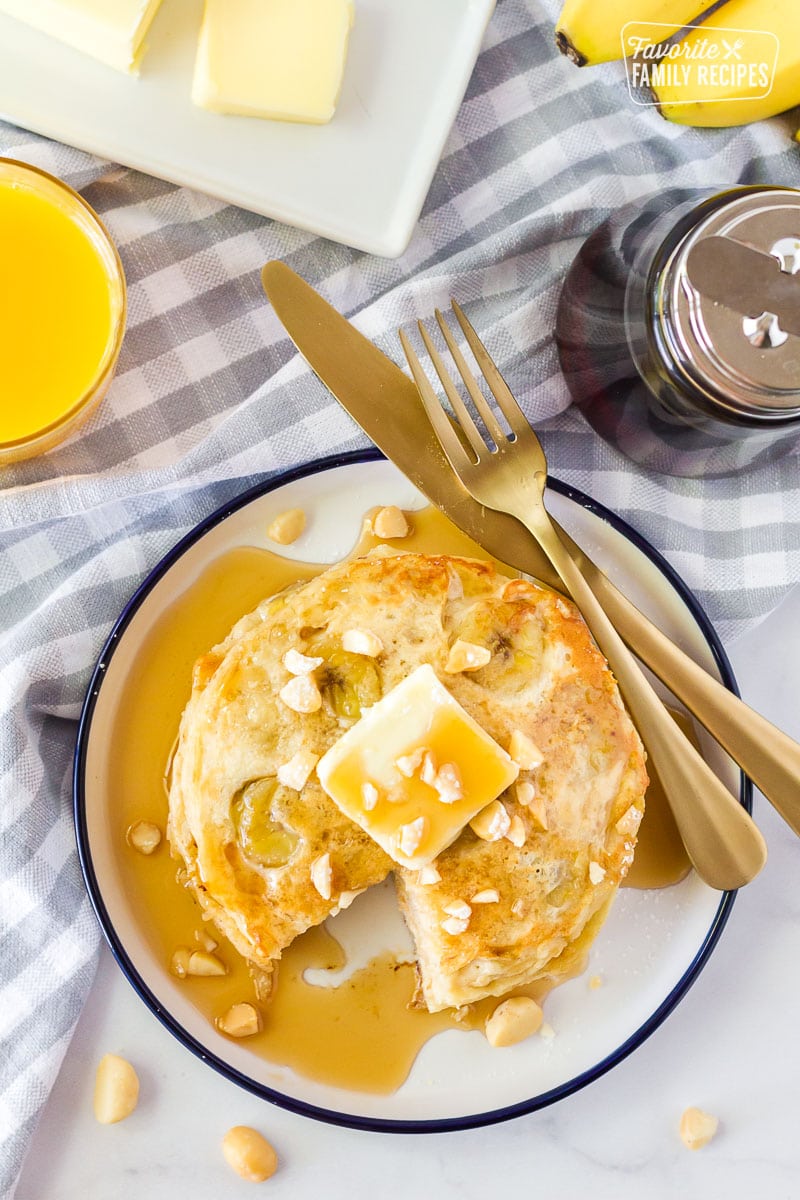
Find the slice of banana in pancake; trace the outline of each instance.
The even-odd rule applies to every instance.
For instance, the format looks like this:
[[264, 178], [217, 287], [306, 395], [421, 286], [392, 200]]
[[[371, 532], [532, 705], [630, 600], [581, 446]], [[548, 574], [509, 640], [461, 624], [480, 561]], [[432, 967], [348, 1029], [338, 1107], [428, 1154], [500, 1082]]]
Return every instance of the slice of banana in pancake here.
[[[403, 908], [417, 948], [424, 1000], [431, 1010], [468, 1003], [558, 971], [574, 948], [588, 939], [631, 861], [646, 782], [641, 745], [620, 701], [613, 678], [576, 610], [547, 589], [500, 575], [490, 563], [410, 553], [371, 556], [340, 565], [263, 603], [196, 667], [193, 691], [182, 720], [170, 794], [169, 836], [174, 853], [183, 861], [187, 882], [220, 929], [255, 967], [266, 972], [295, 937], [395, 870]], [[314, 765], [369, 707], [425, 664], [473, 719], [520, 764], [519, 778], [472, 825], [438, 856], [433, 873], [399, 868], [367, 833], [343, 814], [318, 783]]]

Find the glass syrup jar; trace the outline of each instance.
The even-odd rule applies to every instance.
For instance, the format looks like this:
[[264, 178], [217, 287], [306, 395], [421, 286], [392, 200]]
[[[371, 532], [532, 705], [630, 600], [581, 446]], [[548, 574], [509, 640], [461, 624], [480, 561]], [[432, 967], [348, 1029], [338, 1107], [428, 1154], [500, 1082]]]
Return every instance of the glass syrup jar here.
[[562, 369], [573, 399], [595, 430], [632, 460], [651, 471], [686, 477], [725, 476], [775, 459], [800, 444], [800, 190], [757, 186], [715, 191], [671, 190], [619, 210], [593, 233], [582, 246], [565, 279], [557, 308], [556, 341]]

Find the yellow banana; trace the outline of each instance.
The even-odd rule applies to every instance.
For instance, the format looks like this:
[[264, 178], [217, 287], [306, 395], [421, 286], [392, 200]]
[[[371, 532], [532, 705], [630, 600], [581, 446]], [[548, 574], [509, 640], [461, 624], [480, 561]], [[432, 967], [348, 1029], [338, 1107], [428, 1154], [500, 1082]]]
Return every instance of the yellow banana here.
[[775, 115], [800, 104], [800, 3], [796, 0], [728, 0], [727, 5], [680, 41], [681, 58], [672, 59], [673, 65], [690, 68], [688, 76], [677, 73], [651, 88], [663, 116], [675, 123], [694, 126], [723, 127], [745, 124]]
[[565, 0], [556, 28], [555, 36], [558, 48], [578, 66], [592, 65], [623, 58], [627, 52], [622, 45], [622, 30], [634, 20], [637, 26], [655, 25], [660, 28], [650, 35], [655, 42], [660, 42], [676, 33], [687, 24], [700, 17], [719, 0], [638, 0], [634, 3], [630, 0]]

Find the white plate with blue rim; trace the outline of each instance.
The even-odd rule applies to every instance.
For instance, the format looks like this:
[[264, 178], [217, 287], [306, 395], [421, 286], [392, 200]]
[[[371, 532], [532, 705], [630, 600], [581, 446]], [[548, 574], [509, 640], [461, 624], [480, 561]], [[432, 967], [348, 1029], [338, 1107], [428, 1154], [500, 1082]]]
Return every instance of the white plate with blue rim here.
[[[80, 857], [90, 895], [107, 940], [123, 972], [151, 1011], [187, 1048], [225, 1076], [267, 1100], [318, 1120], [387, 1132], [433, 1132], [488, 1124], [540, 1109], [593, 1082], [641, 1045], [682, 999], [710, 957], [728, 917], [734, 896], [712, 890], [692, 872], [678, 884], [659, 890], [622, 889], [592, 949], [586, 973], [559, 986], [546, 1000], [546, 1017], [556, 1036], [532, 1038], [506, 1050], [492, 1049], [480, 1032], [444, 1031], [425, 1043], [404, 1083], [390, 1095], [348, 1090], [308, 1079], [219, 1034], [192, 1002], [145, 936], [141, 909], [122, 884], [113, 845], [120, 835], [113, 818], [115, 760], [112, 731], [123, 684], [153, 626], [166, 610], [209, 565], [235, 547], [265, 545], [264, 530], [286, 508], [303, 507], [309, 518], [305, 534], [285, 552], [304, 561], [336, 562], [355, 544], [365, 511], [391, 502], [411, 510], [427, 503], [399, 472], [372, 450], [316, 462], [256, 485], [212, 515], [179, 543], [141, 585], [119, 618], [96, 667], [83, 709], [76, 755], [74, 802]], [[695, 599], [665, 562], [633, 529], [586, 495], [552, 480], [550, 506], [555, 516], [625, 593], [692, 657], [735, 691], [735, 682], [721, 644]], [[376, 888], [328, 924], [346, 951], [349, 968], [356, 968], [382, 949], [409, 950], [407, 935], [388, 891]], [[750, 808], [750, 785], [711, 741], [702, 748], [717, 772]], [[591, 990], [587, 980], [595, 974], [603, 978], [603, 987]]]

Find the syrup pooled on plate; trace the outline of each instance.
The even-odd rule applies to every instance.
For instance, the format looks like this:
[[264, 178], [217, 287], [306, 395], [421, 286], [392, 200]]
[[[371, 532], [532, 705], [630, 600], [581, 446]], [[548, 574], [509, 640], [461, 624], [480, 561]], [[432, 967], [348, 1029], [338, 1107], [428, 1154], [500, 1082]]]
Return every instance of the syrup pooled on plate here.
[[[323, 1083], [366, 1092], [387, 1093], [401, 1086], [423, 1044], [444, 1029], [481, 1029], [499, 999], [487, 999], [467, 1010], [434, 1014], [411, 1006], [416, 987], [415, 968], [382, 953], [335, 986], [320, 986], [305, 980], [308, 970], [338, 972], [344, 965], [343, 949], [324, 926], [297, 939], [281, 958], [277, 985], [268, 1002], [261, 1004], [247, 963], [204, 919], [192, 895], [179, 884], [176, 864], [165, 842], [152, 855], [137, 854], [126, 842], [125, 831], [137, 821], [151, 821], [164, 830], [167, 822], [167, 776], [181, 714], [189, 698], [193, 663], [227, 635], [234, 623], [268, 596], [297, 581], [312, 578], [329, 565], [293, 561], [261, 548], [245, 547], [230, 550], [208, 567], [162, 616], [142, 646], [126, 680], [116, 716], [117, 776], [113, 802], [118, 822], [119, 870], [124, 887], [142, 915], [142, 929], [165, 969], [179, 945], [196, 948], [205, 934], [221, 942], [214, 952], [227, 965], [225, 976], [187, 977], [180, 984], [211, 1024], [219, 1020], [234, 1003], [249, 1002], [261, 1010], [262, 1031], [246, 1039], [247, 1047], [268, 1060]], [[664, 800], [648, 795], [647, 811], [638, 836], [644, 864], [632, 886], [661, 887], [680, 880], [689, 866]], [[435, 509], [411, 513], [412, 531], [401, 541], [388, 543], [390, 549], [491, 558]], [[571, 948], [568, 978], [583, 973], [587, 952], [579, 945]], [[351, 556], [363, 555], [381, 543], [365, 526]], [[516, 991], [542, 1002], [549, 988], [542, 982]]]

